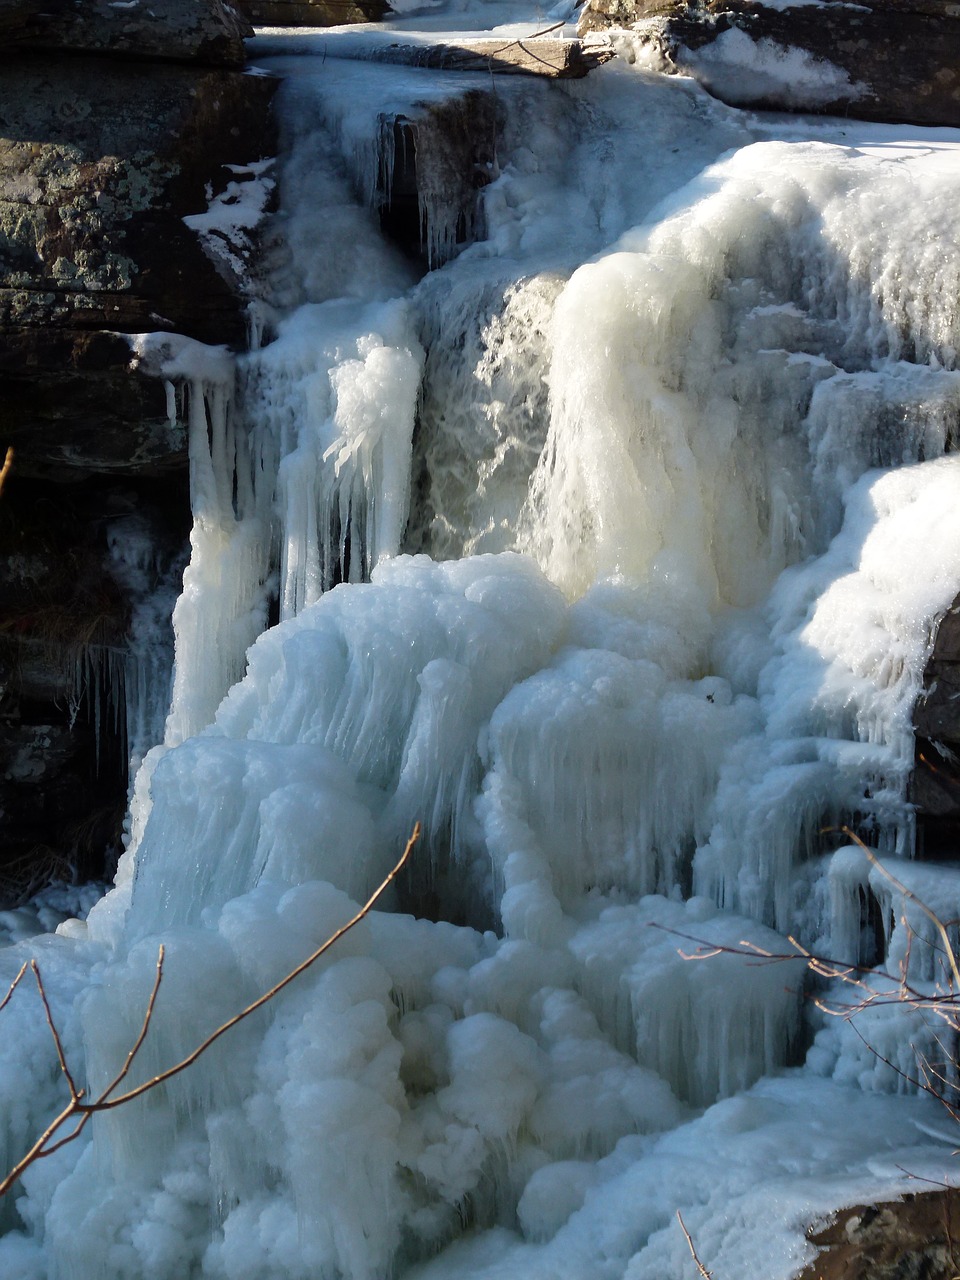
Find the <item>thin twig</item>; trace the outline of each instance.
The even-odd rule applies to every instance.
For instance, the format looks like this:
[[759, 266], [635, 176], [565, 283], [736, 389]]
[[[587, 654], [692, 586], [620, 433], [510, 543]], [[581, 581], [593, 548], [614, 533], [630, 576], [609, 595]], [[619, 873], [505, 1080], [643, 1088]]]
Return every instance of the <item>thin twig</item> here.
[[15, 1165], [0, 1183], [0, 1197], [2, 1197], [31, 1164], [49, 1154], [50, 1150], [44, 1151], [45, 1145], [61, 1126], [77, 1113], [78, 1104], [76, 1099], [72, 1098], [64, 1110], [52, 1121], [23, 1158]]
[[165, 953], [165, 948], [162, 943], [159, 948], [154, 982], [145, 1012], [140, 1032], [134, 1044], [128, 1054], [124, 1064], [120, 1071], [109, 1085], [100, 1094], [98, 1101], [102, 1101], [108, 1097], [127, 1075], [133, 1062], [145, 1039], [151, 1022], [156, 1001], [162, 978]]
[[12, 997], [17, 987], [24, 976], [28, 968], [28, 962], [24, 961], [18, 973], [11, 983], [7, 992], [0, 1003], [0, 1012], [5, 1007]]
[[894, 1167], [904, 1174], [907, 1178], [913, 1181], [917, 1181], [944, 1190], [956, 1190], [956, 1187], [948, 1183], [923, 1177], [912, 1172], [899, 1164], [895, 1164]]
[[82, 1095], [78, 1091], [73, 1077], [67, 1064], [62, 1044], [44, 987], [38, 964], [35, 959], [31, 959], [30, 966], [34, 976], [47, 1021], [55, 1046], [57, 1055], [61, 1070], [67, 1082], [71, 1097], [74, 1102], [78, 1101]]
[[92, 1111], [108, 1110], [128, 1102], [185, 1070], [224, 1034], [263, 1006], [312, 965], [341, 938], [363, 919], [404, 867], [421, 833], [421, 824], [417, 822], [400, 859], [384, 880], [354, 917], [327, 939], [318, 949], [267, 992], [219, 1027], [181, 1061], [139, 1086], [110, 1100], [101, 1099], [84, 1107]]
[[960, 992], [960, 966], [950, 940], [946, 927], [933, 910], [929, 907], [882, 864], [875, 854], [850, 828], [844, 825], [838, 829], [856, 844], [866, 856], [872, 867], [876, 868], [907, 900], [913, 902], [932, 923], [940, 936], [943, 943], [945, 953], [949, 962], [956, 989]]
[[693, 1241], [690, 1234], [685, 1225], [679, 1210], [676, 1210], [676, 1216], [690, 1251], [692, 1257], [700, 1275], [705, 1280], [712, 1280], [712, 1274], [703, 1264], [698, 1255]]

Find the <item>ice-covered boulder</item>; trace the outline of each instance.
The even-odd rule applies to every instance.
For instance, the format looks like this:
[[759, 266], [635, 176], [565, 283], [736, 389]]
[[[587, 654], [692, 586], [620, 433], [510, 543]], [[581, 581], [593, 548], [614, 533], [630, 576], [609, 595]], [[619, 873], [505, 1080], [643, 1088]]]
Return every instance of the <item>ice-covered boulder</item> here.
[[835, 0], [707, 0], [692, 5], [678, 0], [588, 0], [580, 21], [581, 34], [613, 27], [630, 28], [636, 38], [621, 50], [652, 63], [658, 69], [692, 76], [714, 95], [729, 104], [778, 110], [812, 111], [932, 125], [960, 124], [960, 24], [956, 7], [943, 0], [873, 0], [868, 4], [850, 4]]

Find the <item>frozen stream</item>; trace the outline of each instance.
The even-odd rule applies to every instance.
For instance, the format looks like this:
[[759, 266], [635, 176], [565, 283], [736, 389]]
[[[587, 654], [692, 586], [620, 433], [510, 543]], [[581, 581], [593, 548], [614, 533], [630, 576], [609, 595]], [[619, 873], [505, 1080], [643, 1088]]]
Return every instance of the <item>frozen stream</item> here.
[[[714, 943], [784, 949], [787, 933], [840, 959], [874, 961], [860, 906], [872, 897], [888, 925], [903, 909], [889, 883], [825, 827], [849, 821], [944, 918], [960, 916], [960, 867], [916, 864], [906, 784], [913, 757], [911, 717], [937, 619], [960, 592], [960, 246], [960, 132], [742, 114], [619, 57], [579, 83], [447, 74], [336, 58], [337, 33], [260, 33], [251, 59], [282, 76], [283, 157], [238, 175], [231, 202], [196, 220], [201, 235], [241, 231], [273, 180], [280, 184], [258, 281], [257, 349], [239, 357], [160, 334], [135, 343], [191, 426], [193, 551], [176, 611], [177, 672], [165, 739], [142, 766], [117, 887], [81, 922], [0, 952], [2, 986], [35, 954], [78, 1081], [95, 1093], [117, 1072], [139, 1028], [162, 941], [168, 958], [153, 1023], [129, 1080], [147, 1080], [294, 966], [348, 916], [393, 863], [417, 819], [425, 834], [398, 892], [283, 995], [164, 1088], [93, 1122], [79, 1139], [29, 1169], [3, 1210], [0, 1275], [37, 1280], [680, 1280], [695, 1272], [674, 1214], [680, 1209], [715, 1280], [790, 1280], [808, 1257], [805, 1226], [836, 1207], [916, 1189], [909, 1176], [960, 1182], [947, 1113], [902, 1087], [934, 1030], [885, 1006], [852, 1029], [801, 1006], [802, 967], [682, 959], [670, 928]], [[9, 1167], [62, 1104], [63, 1084], [35, 992], [22, 985], [0, 1017], [0, 1153]], [[420, 214], [434, 270], [424, 275], [382, 236], [374, 207], [401, 169], [396, 119], [419, 121]], [[489, 120], [475, 206], [457, 205], [442, 147], [466, 93], [466, 121]], [[435, 8], [349, 41], [522, 21], [500, 5], [484, 13]], [[939, 979], [930, 946], [895, 923], [880, 941], [892, 965], [907, 954], [916, 983]]]

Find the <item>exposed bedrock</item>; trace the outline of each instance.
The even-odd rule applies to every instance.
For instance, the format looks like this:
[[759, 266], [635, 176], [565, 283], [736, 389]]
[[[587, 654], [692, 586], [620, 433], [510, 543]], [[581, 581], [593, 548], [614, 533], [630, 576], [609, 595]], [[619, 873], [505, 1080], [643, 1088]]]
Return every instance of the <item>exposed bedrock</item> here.
[[[246, 344], [249, 257], [254, 247], [249, 217], [240, 218], [243, 235], [231, 239], [230, 205], [250, 202], [231, 193], [251, 181], [266, 193], [262, 160], [276, 152], [270, 105], [276, 81], [241, 70], [247, 22], [222, 0], [164, 0], [163, 5], [126, 7], [95, 0], [0, 0], [0, 458], [13, 445], [16, 458], [0, 499], [0, 861], [19, 860], [8, 876], [0, 864], [0, 904], [30, 878], [29, 855], [77, 862], [122, 807], [125, 793], [122, 735], [111, 717], [123, 715], [122, 684], [131, 623], [151, 582], [169, 574], [189, 525], [185, 428], [172, 416], [165, 383], [135, 368], [128, 335], [164, 331], [238, 349]], [[123, 552], [129, 522], [132, 551]]]
[[589, 0], [580, 20], [580, 33], [614, 27], [631, 27], [660, 69], [694, 76], [712, 94], [733, 105], [796, 111], [812, 111], [932, 125], [960, 125], [960, 8], [944, 0], [872, 1], [863, 5], [831, 0], [815, 4], [762, 4], [745, 0], [705, 0], [691, 5], [670, 0]]

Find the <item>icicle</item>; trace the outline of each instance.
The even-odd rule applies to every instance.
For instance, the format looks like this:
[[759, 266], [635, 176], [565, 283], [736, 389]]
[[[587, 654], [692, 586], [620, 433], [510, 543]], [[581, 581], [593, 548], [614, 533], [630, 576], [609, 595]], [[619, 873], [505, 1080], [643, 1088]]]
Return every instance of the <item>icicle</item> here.
[[233, 404], [235, 370], [233, 357], [223, 348], [212, 348], [176, 335], [154, 334], [130, 339], [141, 366], [180, 385], [189, 425], [191, 504], [194, 520], [191, 536], [191, 559], [184, 573], [184, 587], [174, 612], [176, 647], [172, 702], [165, 735], [169, 743], [180, 742], [209, 723], [223, 694], [243, 673], [246, 650], [265, 625], [266, 615], [265, 582], [268, 576], [270, 540], [269, 490], [257, 485], [244, 435], [238, 433]]

